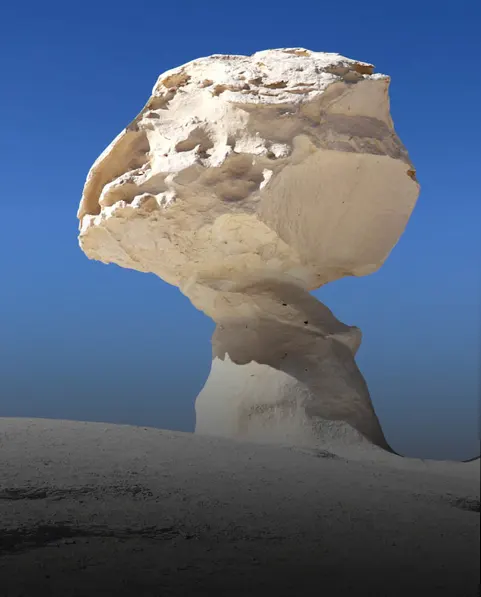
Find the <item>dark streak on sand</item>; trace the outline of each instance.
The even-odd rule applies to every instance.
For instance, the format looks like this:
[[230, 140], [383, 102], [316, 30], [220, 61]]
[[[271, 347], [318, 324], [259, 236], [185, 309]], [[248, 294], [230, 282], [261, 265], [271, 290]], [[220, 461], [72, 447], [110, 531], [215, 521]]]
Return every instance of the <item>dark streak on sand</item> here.
[[104, 496], [108, 495], [123, 496], [121, 495], [137, 496], [141, 498], [152, 497], [153, 493], [149, 489], [139, 485], [110, 485], [102, 487], [97, 486], [93, 487], [86, 486], [75, 488], [41, 487], [36, 487], [30, 486], [22, 487], [0, 488], [0, 500], [10, 501], [27, 500], [44, 500], [58, 501], [66, 499], [78, 499], [83, 496], [88, 497]]
[[480, 513], [480, 501], [475, 499], [467, 498], [462, 498], [450, 502], [452, 506], [459, 509], [477, 513]]
[[76, 526], [64, 523], [56, 524], [41, 524], [33, 526], [10, 529], [0, 528], [0, 556], [28, 551], [32, 549], [46, 547], [52, 544], [71, 540], [70, 543], [75, 543], [75, 538], [111, 538], [124, 540], [132, 538], [154, 540], [170, 540], [182, 535], [181, 532], [172, 527], [148, 527], [136, 529], [113, 529], [102, 526]]

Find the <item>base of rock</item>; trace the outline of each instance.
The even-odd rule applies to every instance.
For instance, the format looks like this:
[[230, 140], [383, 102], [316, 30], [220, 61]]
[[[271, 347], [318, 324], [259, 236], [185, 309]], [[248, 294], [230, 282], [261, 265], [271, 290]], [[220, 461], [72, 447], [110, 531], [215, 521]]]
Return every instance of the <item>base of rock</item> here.
[[256, 362], [240, 365], [233, 363], [227, 355], [224, 360], [214, 358], [209, 377], [203, 389], [196, 399], [196, 434], [222, 437], [268, 444], [304, 447], [332, 451], [336, 453], [354, 449], [379, 451], [379, 448], [346, 422], [328, 419], [309, 414], [308, 405], [314, 402], [307, 386], [290, 375], [267, 365], [262, 365]]

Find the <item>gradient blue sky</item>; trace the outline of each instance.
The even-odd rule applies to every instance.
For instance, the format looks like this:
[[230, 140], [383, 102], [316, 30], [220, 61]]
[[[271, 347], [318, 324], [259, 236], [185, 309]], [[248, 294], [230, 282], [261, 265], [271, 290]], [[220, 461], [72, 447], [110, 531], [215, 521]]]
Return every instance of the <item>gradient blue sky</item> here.
[[217, 53], [249, 54], [267, 48], [302, 46], [375, 63], [376, 71], [392, 75], [391, 104], [395, 125], [415, 164], [422, 187], [420, 200], [404, 236], [383, 268], [371, 277], [338, 281], [315, 293], [346, 323], [360, 326], [365, 335], [358, 360], [389, 441], [398, 452], [425, 457], [462, 459], [477, 456], [479, 416], [481, 212], [479, 134], [481, 97], [479, 76], [481, 4], [478, 0], [389, 2], [373, 0], [344, 2], [224, 1], [133, 2], [92, 0], [74, 2], [7, 2], [0, 10], [0, 106], [2, 117], [0, 136], [0, 201], [3, 226], [0, 241], [2, 272], [0, 295], [0, 416], [52, 417], [143, 424], [188, 431], [194, 428], [194, 399], [209, 373], [212, 322], [194, 309], [178, 290], [151, 276], [89, 261], [78, 249], [76, 211], [86, 174], [94, 159], [143, 106], [159, 73], [197, 57]]

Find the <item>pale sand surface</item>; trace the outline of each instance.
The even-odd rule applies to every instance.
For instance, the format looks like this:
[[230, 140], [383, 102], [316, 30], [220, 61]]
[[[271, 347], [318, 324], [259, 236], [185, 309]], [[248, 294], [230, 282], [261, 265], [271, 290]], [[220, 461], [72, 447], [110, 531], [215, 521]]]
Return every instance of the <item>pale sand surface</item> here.
[[0, 596], [98, 597], [220, 595], [231, 596], [316, 594], [325, 597], [345, 595], [379, 597], [423, 595], [476, 597], [479, 584], [479, 460], [471, 463], [427, 462], [391, 457], [376, 461], [376, 453], [338, 456], [313, 450], [250, 444], [153, 429], [93, 423], [0, 418]]

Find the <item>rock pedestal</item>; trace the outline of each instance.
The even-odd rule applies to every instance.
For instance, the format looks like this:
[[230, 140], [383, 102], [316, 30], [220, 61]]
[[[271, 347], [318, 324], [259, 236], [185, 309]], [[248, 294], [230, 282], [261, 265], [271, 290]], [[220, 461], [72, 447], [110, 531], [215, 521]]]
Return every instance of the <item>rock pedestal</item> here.
[[374, 444], [388, 449], [363, 380], [354, 359], [361, 337], [359, 329], [342, 324], [309, 292], [343, 276], [364, 276], [380, 268], [403, 232], [418, 197], [419, 185], [407, 152], [395, 132], [389, 111], [389, 76], [373, 74], [374, 66], [340, 56], [296, 48], [264, 51], [250, 56], [213, 56], [193, 61], [161, 75], [145, 108], [99, 157], [89, 172], [79, 210], [81, 247], [89, 258], [155, 274], [181, 289], [199, 309], [216, 321], [211, 375], [196, 402], [197, 432], [314, 445], [336, 442]]
[[[219, 293], [213, 298], [218, 307], [211, 314], [217, 324], [213, 339], [213, 361], [210, 376], [196, 401], [197, 431], [206, 434], [215, 434], [266, 442], [286, 443], [329, 448], [335, 445], [357, 444], [369, 441], [383, 448], [388, 448], [371, 402], [366, 384], [355, 362], [354, 358], [361, 341], [361, 331], [357, 328], [344, 325], [335, 318], [330, 310], [294, 281], [270, 279], [254, 282]], [[194, 305], [198, 296], [192, 296]]]

